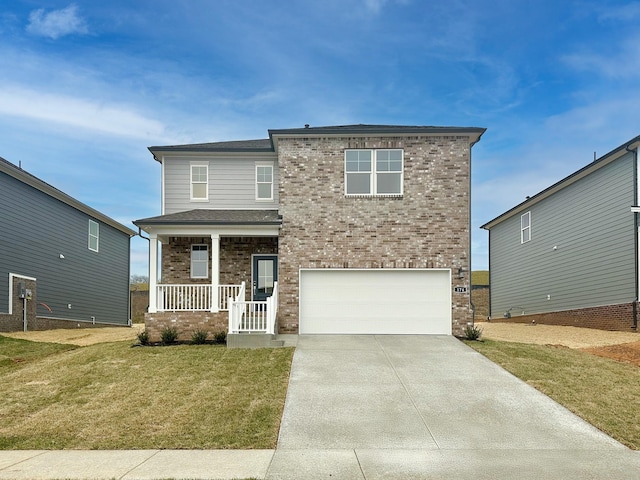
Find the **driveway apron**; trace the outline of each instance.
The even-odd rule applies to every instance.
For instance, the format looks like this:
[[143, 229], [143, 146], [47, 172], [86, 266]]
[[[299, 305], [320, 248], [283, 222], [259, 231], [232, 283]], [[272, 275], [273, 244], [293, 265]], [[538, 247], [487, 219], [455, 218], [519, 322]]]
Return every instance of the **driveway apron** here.
[[639, 478], [640, 454], [631, 451], [451, 336], [405, 335], [324, 335], [299, 337], [293, 363], [278, 445], [267, 476], [271, 479], [320, 478], [374, 479], [407, 478]]

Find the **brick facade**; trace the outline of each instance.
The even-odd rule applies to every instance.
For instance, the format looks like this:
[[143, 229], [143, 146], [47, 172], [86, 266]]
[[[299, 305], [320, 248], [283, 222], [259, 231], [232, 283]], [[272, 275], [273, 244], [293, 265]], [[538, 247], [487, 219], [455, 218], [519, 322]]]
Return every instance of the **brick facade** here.
[[145, 316], [145, 329], [149, 336], [150, 342], [159, 342], [161, 339], [161, 333], [165, 328], [176, 327], [178, 334], [177, 341], [190, 341], [192, 337], [192, 333], [198, 330], [209, 332], [209, 339], [211, 339], [216, 332], [228, 331], [228, 312], [220, 312], [216, 313], [198, 311], [194, 312], [169, 312], [147, 313]]
[[[238, 285], [244, 280], [249, 288], [252, 277], [252, 255], [261, 254], [278, 254], [278, 237], [221, 237], [220, 242], [219, 262], [220, 266], [219, 278], [221, 284]], [[211, 237], [171, 237], [170, 242], [162, 247], [162, 283], [171, 284], [209, 284], [211, 279], [192, 279], [190, 273], [191, 245], [198, 244], [207, 244], [209, 254], [209, 266], [211, 266]]]
[[[279, 239], [279, 288], [280, 292], [279, 329], [281, 333], [296, 333], [298, 329], [299, 268], [450, 268], [453, 272], [453, 286], [467, 286], [467, 293], [452, 293], [452, 330], [455, 335], [461, 335], [467, 323], [473, 321], [470, 306], [468, 273], [463, 280], [457, 278], [458, 267], [469, 271], [470, 233], [470, 146], [468, 137], [448, 136], [424, 136], [411, 137], [303, 138], [279, 138], [279, 211], [284, 220]], [[344, 151], [351, 148], [402, 148], [404, 152], [404, 193], [402, 197], [345, 197]]]
[[[252, 255], [261, 254], [274, 255], [278, 253], [278, 237], [221, 237], [220, 242], [219, 262], [220, 266], [219, 278], [221, 284], [238, 285], [244, 281], [246, 285], [246, 300], [251, 300], [252, 262]], [[193, 332], [198, 329], [208, 331], [211, 335], [220, 331], [228, 331], [228, 312], [213, 313], [209, 312], [159, 312], [145, 314], [145, 328], [149, 334], [152, 342], [159, 341], [161, 331], [168, 327], [177, 327], [180, 340], [190, 340]], [[211, 267], [211, 237], [171, 237], [169, 243], [162, 247], [162, 261], [163, 283], [174, 284], [208, 284], [211, 279], [191, 279], [190, 272], [191, 244], [207, 244], [209, 253], [209, 263]]]
[[510, 318], [492, 318], [490, 322], [513, 323], [533, 323], [549, 325], [571, 326], [613, 331], [636, 331], [634, 317], [638, 315], [637, 308], [635, 310], [633, 302], [624, 304], [612, 305], [546, 313], [518, 316], [514, 316]]

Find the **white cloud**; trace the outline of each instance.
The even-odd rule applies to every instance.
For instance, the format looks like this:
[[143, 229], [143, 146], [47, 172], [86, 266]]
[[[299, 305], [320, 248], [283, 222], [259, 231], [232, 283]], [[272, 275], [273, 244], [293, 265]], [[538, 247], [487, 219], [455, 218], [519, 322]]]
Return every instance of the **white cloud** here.
[[38, 9], [31, 12], [29, 18], [29, 23], [27, 26], [27, 31], [32, 34], [56, 39], [63, 36], [73, 34], [85, 34], [89, 32], [85, 20], [78, 15], [78, 8], [74, 3], [63, 9], [55, 10], [45, 14], [45, 9]]
[[108, 105], [103, 102], [68, 96], [52, 94], [18, 87], [5, 86], [0, 88], [0, 114], [43, 121], [80, 129], [86, 129], [103, 134], [146, 139], [157, 139], [165, 136], [164, 125], [156, 120], [148, 118], [125, 105]]

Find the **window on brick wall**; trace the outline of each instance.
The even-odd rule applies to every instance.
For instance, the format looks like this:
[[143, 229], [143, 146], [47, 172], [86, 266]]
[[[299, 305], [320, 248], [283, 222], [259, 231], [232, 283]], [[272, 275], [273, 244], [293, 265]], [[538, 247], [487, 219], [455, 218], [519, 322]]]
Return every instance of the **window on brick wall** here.
[[208, 278], [208, 247], [205, 243], [200, 245], [191, 245], [191, 278]]
[[403, 194], [403, 149], [358, 149], [345, 151], [345, 194], [349, 196], [399, 196]]

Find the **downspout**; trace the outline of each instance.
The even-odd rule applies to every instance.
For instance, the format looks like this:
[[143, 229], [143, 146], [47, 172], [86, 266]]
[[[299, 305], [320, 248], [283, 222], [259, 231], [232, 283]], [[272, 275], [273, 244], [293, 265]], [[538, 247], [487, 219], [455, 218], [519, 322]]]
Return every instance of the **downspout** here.
[[472, 242], [471, 223], [472, 213], [471, 190], [472, 186], [471, 181], [472, 167], [471, 163], [472, 157], [472, 147], [477, 141], [471, 144], [469, 148], [469, 171], [468, 190], [469, 194], [468, 198], [469, 204], [469, 222], [468, 243], [469, 247], [468, 254], [468, 291], [469, 301], [472, 312], [472, 319], [471, 326], [475, 327], [475, 314], [476, 310], [475, 305], [473, 302], [472, 268]]
[[[639, 224], [638, 219], [638, 215], [634, 213], [634, 241], [635, 247], [634, 256], [635, 260], [634, 264], [635, 268], [635, 298], [633, 302], [633, 329], [637, 331], [638, 325], [638, 304], [640, 296], [639, 274], [640, 276], [638, 261], [639, 263], [638, 250], [640, 248], [638, 232]], [[634, 205], [638, 205], [639, 200], [638, 195], [638, 146], [634, 149], [630, 149], [629, 146], [625, 146], [627, 151], [633, 154], [634, 184]]]

